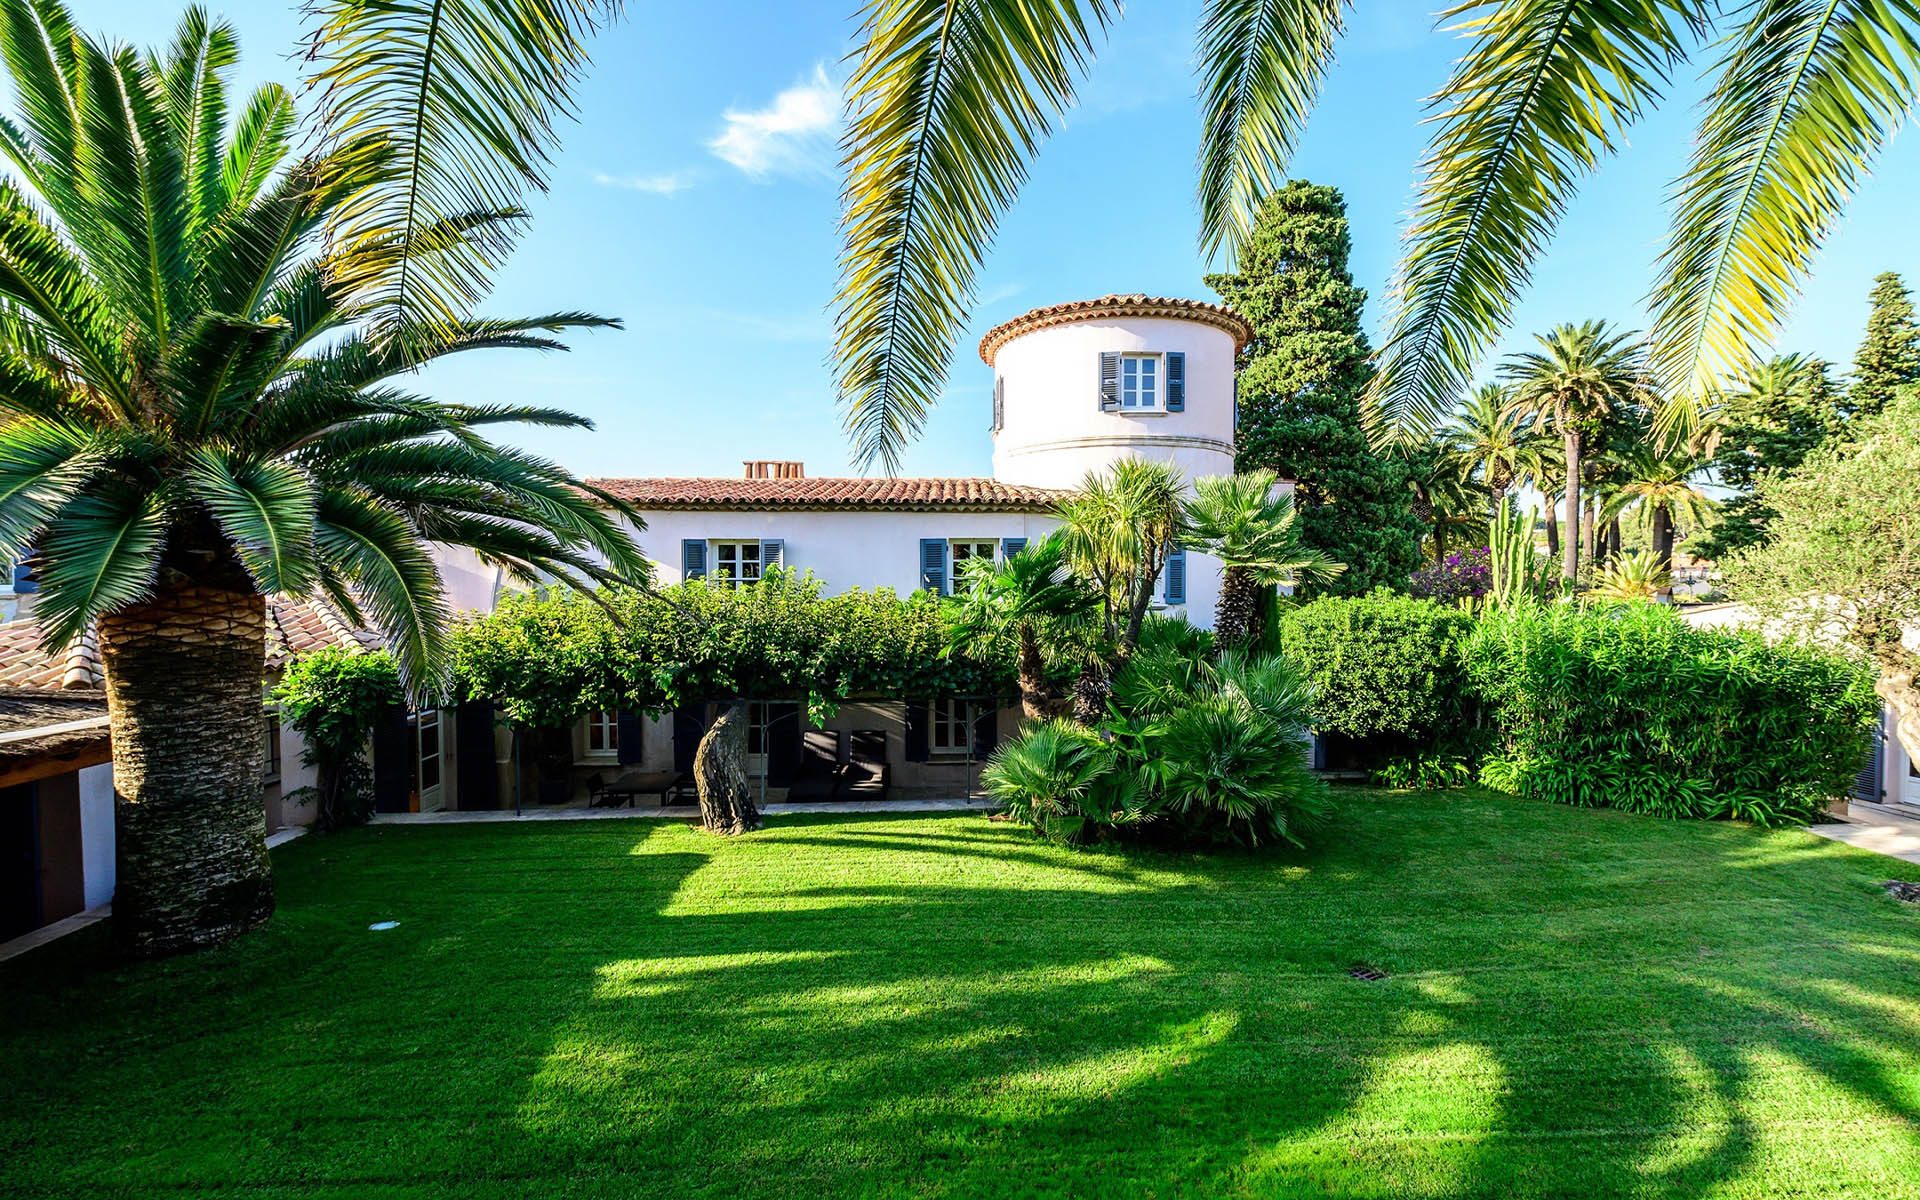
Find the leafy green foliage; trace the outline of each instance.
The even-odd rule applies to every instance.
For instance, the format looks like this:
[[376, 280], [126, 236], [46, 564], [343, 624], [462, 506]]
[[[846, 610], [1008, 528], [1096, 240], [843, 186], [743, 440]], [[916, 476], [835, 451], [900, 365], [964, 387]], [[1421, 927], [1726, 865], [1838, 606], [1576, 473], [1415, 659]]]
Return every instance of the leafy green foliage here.
[[[325, 593], [348, 614], [382, 628], [411, 687], [434, 693], [447, 614], [428, 543], [466, 546], [518, 578], [589, 584], [644, 581], [648, 568], [620, 517], [633, 515], [552, 463], [493, 444], [481, 429], [505, 421], [581, 426], [586, 422], [549, 408], [450, 404], [407, 392], [396, 382], [422, 362], [480, 348], [565, 349], [556, 334], [615, 323], [574, 311], [513, 319], [472, 317], [463, 305], [396, 339], [356, 280], [457, 273], [456, 300], [477, 297], [502, 248], [493, 235], [516, 218], [485, 201], [492, 186], [536, 161], [575, 64], [579, 21], [546, 22], [553, 3], [580, 17], [575, 1], [317, 6], [330, 115], [358, 114], [296, 158], [292, 99], [282, 87], [258, 88], [234, 117], [226, 93], [239, 56], [232, 29], [190, 8], [171, 44], [149, 56], [76, 31], [58, 0], [0, 0], [0, 46], [18, 109], [0, 142], [16, 181], [0, 183], [0, 559], [38, 554], [46, 642], [63, 647], [95, 621], [186, 583], [229, 592]], [[456, 44], [467, 57], [459, 70], [428, 85], [424, 53], [443, 67]], [[450, 115], [449, 96], [526, 101], [510, 113], [486, 103]], [[416, 88], [380, 69], [406, 59]], [[450, 275], [433, 277], [445, 300]]]
[[1459, 647], [1472, 629], [1472, 617], [1462, 610], [1435, 602], [1381, 591], [1365, 597], [1326, 597], [1282, 612], [1278, 643], [1283, 656], [1302, 670], [1313, 693], [1312, 725], [1318, 730], [1357, 739], [1383, 739], [1387, 743], [1427, 743], [1455, 734], [1463, 723], [1468, 689]]
[[330, 646], [298, 658], [286, 668], [272, 694], [284, 722], [300, 733], [305, 741], [303, 764], [316, 768], [318, 777], [316, 827], [322, 830], [363, 823], [371, 816], [374, 796], [372, 770], [363, 752], [381, 712], [404, 701], [396, 663], [388, 652], [356, 653]]
[[1920, 326], [1909, 291], [1898, 274], [1888, 271], [1876, 276], [1870, 296], [1870, 311], [1864, 337], [1856, 355], [1852, 380], [1847, 392], [1847, 406], [1855, 417], [1871, 417], [1883, 411], [1901, 388], [1920, 383]]
[[1015, 817], [1052, 839], [1085, 842], [1109, 832], [1182, 843], [1302, 844], [1328, 815], [1325, 785], [1310, 771], [1305, 733], [1310, 692], [1292, 665], [1275, 656], [1254, 657], [1233, 650], [1211, 659], [1212, 638], [1181, 621], [1158, 617], [1144, 627], [1140, 647], [1114, 678], [1107, 718], [1092, 727], [1062, 720], [1034, 724], [998, 748], [981, 776], [987, 789]]
[[941, 599], [921, 591], [902, 599], [889, 589], [854, 590], [826, 597], [813, 576], [773, 570], [753, 585], [732, 588], [699, 579], [654, 592], [614, 589], [593, 597], [555, 591], [506, 597], [493, 612], [458, 625], [451, 641], [455, 687], [463, 697], [489, 699], [514, 722], [534, 726], [564, 726], [589, 710], [613, 708], [659, 712], [683, 703], [741, 698], [803, 700], [817, 713], [853, 696], [923, 697], [941, 695], [1005, 696], [1012, 693], [1014, 653], [1010, 637], [990, 634], [957, 653], [948, 653], [948, 619]]
[[1361, 419], [1361, 398], [1372, 376], [1363, 324], [1364, 290], [1354, 285], [1348, 265], [1351, 242], [1344, 202], [1337, 189], [1295, 180], [1265, 199], [1234, 272], [1209, 275], [1206, 282], [1253, 327], [1254, 337], [1240, 354], [1238, 382], [1238, 471], [1269, 470], [1296, 482], [1303, 546], [1347, 567], [1337, 578], [1309, 582], [1309, 590], [1359, 595], [1379, 586], [1399, 586], [1418, 563], [1419, 526], [1411, 512], [1405, 477], [1397, 465], [1370, 446]]
[[1669, 610], [1649, 604], [1584, 609], [1572, 606], [1528, 607], [1488, 615], [1463, 646], [1469, 673], [1497, 729], [1498, 747], [1481, 763], [1481, 782], [1522, 796], [1673, 817], [1741, 818], [1763, 824], [1807, 821], [1821, 815], [1831, 798], [1845, 794], [1862, 759], [1877, 712], [1869, 675], [1851, 662], [1805, 646], [1768, 644], [1756, 634], [1692, 629]]
[[1713, 464], [1717, 481], [1735, 493], [1722, 507], [1717, 521], [1690, 545], [1694, 553], [1714, 561], [1764, 541], [1774, 513], [1759, 494], [1759, 483], [1774, 475], [1796, 469], [1813, 451], [1845, 427], [1835, 391], [1823, 361], [1787, 354], [1751, 366], [1728, 392], [1719, 420], [1718, 449]]
[[1373, 781], [1380, 785], [1396, 789], [1434, 791], [1463, 787], [1473, 781], [1474, 771], [1467, 755], [1451, 751], [1436, 750], [1391, 757], [1372, 770]]

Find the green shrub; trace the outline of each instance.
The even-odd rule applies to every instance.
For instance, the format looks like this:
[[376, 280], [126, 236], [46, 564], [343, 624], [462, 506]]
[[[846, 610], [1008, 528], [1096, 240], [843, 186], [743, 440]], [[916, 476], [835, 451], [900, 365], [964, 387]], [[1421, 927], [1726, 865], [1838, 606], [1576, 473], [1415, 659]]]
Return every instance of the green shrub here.
[[1436, 750], [1392, 757], [1372, 770], [1373, 781], [1382, 786], [1402, 790], [1434, 791], [1462, 787], [1472, 781], [1474, 774], [1468, 755], [1456, 752]]
[[1877, 707], [1868, 672], [1843, 659], [1797, 644], [1769, 645], [1756, 634], [1690, 628], [1670, 610], [1645, 604], [1598, 607], [1527, 607], [1487, 616], [1464, 645], [1467, 665], [1497, 727], [1497, 745], [1481, 764], [1481, 781], [1512, 793], [1567, 803], [1678, 817], [1735, 817], [1766, 824], [1806, 821], [1822, 814], [1830, 798], [1844, 794], [1866, 750]]
[[1363, 597], [1327, 597], [1285, 611], [1279, 621], [1280, 654], [1300, 668], [1313, 693], [1312, 726], [1322, 732], [1382, 744], [1381, 754], [1429, 746], [1458, 736], [1472, 705], [1459, 647], [1474, 625], [1469, 613], [1434, 601], [1379, 591]]
[[363, 823], [371, 816], [373, 801], [372, 770], [363, 753], [378, 716], [387, 707], [404, 703], [396, 662], [388, 652], [356, 653], [329, 646], [293, 660], [272, 693], [284, 721], [304, 737], [303, 764], [316, 769], [316, 786], [292, 794], [312, 790], [316, 803], [315, 829], [322, 830]]
[[1276, 657], [1225, 653], [1216, 662], [1203, 656], [1209, 640], [1160, 624], [1115, 678], [1109, 719], [1093, 729], [1060, 719], [1032, 726], [997, 750], [982, 775], [987, 790], [1015, 818], [1056, 840], [1087, 841], [1110, 829], [1167, 842], [1300, 843], [1324, 822], [1328, 806], [1327, 787], [1308, 767], [1306, 725], [1310, 693], [1292, 665]]

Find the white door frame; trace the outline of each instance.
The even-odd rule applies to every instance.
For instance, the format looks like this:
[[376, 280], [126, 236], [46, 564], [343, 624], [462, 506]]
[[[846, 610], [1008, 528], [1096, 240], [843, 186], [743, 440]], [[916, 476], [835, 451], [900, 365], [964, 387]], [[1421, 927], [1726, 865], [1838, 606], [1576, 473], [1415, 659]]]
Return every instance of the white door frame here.
[[[441, 811], [445, 806], [445, 789], [447, 728], [444, 711], [436, 707], [418, 711], [415, 723], [415, 747], [419, 800], [418, 807], [421, 812]], [[431, 736], [432, 751], [429, 755], [429, 736]]]

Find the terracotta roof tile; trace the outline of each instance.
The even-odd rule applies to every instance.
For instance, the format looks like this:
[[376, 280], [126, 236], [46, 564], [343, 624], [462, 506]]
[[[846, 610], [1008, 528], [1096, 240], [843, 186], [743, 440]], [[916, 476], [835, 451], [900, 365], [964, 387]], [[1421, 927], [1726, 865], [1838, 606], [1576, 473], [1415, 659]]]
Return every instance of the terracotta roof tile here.
[[1173, 297], [1155, 297], [1142, 294], [1114, 295], [1037, 308], [996, 326], [985, 334], [979, 345], [980, 358], [989, 366], [993, 365], [999, 348], [1012, 339], [1037, 330], [1060, 325], [1109, 317], [1142, 317], [1186, 320], [1211, 325], [1232, 335], [1237, 351], [1252, 338], [1252, 329], [1242, 317], [1222, 305]]
[[[30, 618], [0, 624], [0, 687], [41, 689], [97, 689], [105, 684], [96, 638], [91, 630], [65, 652], [51, 655], [42, 650], [40, 628]], [[332, 604], [322, 599], [296, 600], [277, 596], [269, 599], [266, 664], [271, 668], [283, 667], [295, 657], [326, 646], [338, 646], [355, 650], [373, 650], [382, 644], [377, 634], [352, 626]]]
[[593, 478], [585, 482], [641, 509], [723, 509], [1046, 512], [1071, 495], [1065, 490], [1014, 485], [987, 478], [904, 478], [808, 477], [779, 479], [751, 478]]

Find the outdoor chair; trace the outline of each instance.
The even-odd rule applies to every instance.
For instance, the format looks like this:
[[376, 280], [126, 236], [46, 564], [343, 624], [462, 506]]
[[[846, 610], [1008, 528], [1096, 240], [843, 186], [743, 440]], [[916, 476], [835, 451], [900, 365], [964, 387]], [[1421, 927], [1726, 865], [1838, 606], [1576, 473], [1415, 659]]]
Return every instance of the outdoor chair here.
[[800, 760], [787, 793], [787, 801], [794, 802], [832, 799], [840, 776], [840, 732], [828, 730], [808, 730], [803, 735]]
[[837, 797], [845, 799], [884, 799], [890, 788], [890, 765], [887, 759], [887, 741], [885, 732], [880, 730], [853, 731], [849, 738], [848, 762], [842, 771]]

